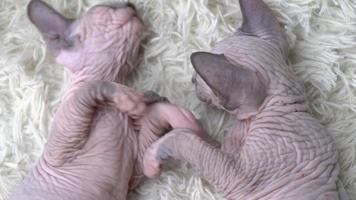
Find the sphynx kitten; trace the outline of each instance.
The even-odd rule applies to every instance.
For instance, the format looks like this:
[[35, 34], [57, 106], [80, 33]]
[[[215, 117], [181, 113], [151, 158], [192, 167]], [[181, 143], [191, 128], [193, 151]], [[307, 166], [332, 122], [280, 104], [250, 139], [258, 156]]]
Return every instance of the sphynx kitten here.
[[41, 0], [32, 0], [27, 8], [29, 17], [39, 30], [44, 38], [50, 51], [55, 57], [56, 62], [65, 65], [72, 73], [72, 84], [66, 93], [56, 114], [51, 132], [43, 153], [35, 167], [27, 176], [21, 185], [10, 195], [10, 199], [18, 199], [55, 200], [59, 199], [82, 200], [121, 200], [126, 199], [128, 191], [136, 186], [143, 176], [142, 167], [143, 154], [148, 146], [171, 128], [180, 127], [196, 127], [197, 132], [200, 129], [192, 114], [184, 109], [165, 102], [159, 102], [163, 99], [152, 92], [143, 93], [122, 85], [125, 78], [134, 68], [141, 37], [144, 30], [143, 24], [138, 18], [132, 5], [118, 7], [106, 6], [96, 6], [90, 9], [82, 18], [75, 20], [67, 19]]
[[337, 152], [331, 137], [325, 128], [312, 115], [308, 113], [303, 85], [291, 71], [287, 65], [288, 45], [284, 34], [278, 22], [266, 4], [261, 0], [239, 0], [243, 18], [242, 26], [231, 36], [218, 43], [210, 52], [197, 52], [190, 57], [197, 74], [193, 79], [197, 95], [201, 100], [233, 114], [237, 119], [230, 133], [226, 135], [221, 149], [213, 147], [198, 136], [196, 131], [188, 129], [174, 129], [154, 143], [145, 153], [144, 162], [144, 173], [151, 178], [160, 175], [160, 165], [163, 160], [170, 158], [186, 161], [199, 171], [203, 177], [228, 199], [252, 200], [256, 199], [291, 200], [323, 200], [348, 199], [342, 185], [338, 183], [339, 167], [337, 163]]

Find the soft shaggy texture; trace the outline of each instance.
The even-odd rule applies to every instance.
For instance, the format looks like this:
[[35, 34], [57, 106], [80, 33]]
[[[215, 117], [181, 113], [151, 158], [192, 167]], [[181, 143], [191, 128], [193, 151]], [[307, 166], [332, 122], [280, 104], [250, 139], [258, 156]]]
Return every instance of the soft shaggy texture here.
[[[287, 33], [291, 49], [290, 58], [291, 66], [295, 72], [305, 83], [311, 111], [330, 131], [340, 152], [341, 177], [352, 200], [356, 197], [356, 31], [356, 2], [352, 0], [264, 0], [275, 12]], [[38, 158], [49, 133], [54, 113], [60, 102], [60, 98], [70, 82], [68, 74], [62, 66], [56, 65], [51, 57], [46, 51], [44, 42], [35, 28], [26, 17], [26, 6], [29, 0], [0, 0], [0, 199], [6, 199], [8, 192], [19, 183]], [[190, 81], [193, 70], [188, 57], [193, 51], [207, 50], [222, 38], [232, 33], [242, 20], [237, 0], [133, 0], [148, 29], [148, 35], [142, 47], [141, 63], [133, 77], [130, 85], [142, 90], [153, 90], [167, 97], [173, 102], [187, 107], [192, 110], [201, 121], [207, 131], [216, 138], [221, 139], [231, 123], [227, 114], [206, 107], [196, 98], [193, 86]], [[188, 166], [182, 165], [166, 172], [158, 180], [149, 180], [129, 195], [131, 199], [223, 199]], [[94, 4], [109, 2], [105, 0], [80, 0], [76, 1], [48, 0], [50, 4], [68, 16], [77, 17]]]

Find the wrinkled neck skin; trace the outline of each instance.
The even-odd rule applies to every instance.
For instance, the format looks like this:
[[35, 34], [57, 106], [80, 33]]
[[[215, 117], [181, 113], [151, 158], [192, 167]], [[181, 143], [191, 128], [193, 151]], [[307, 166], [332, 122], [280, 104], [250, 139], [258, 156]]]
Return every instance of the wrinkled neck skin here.
[[[65, 101], [78, 89], [84, 84], [91, 81], [98, 80], [109, 81], [124, 84], [126, 80], [126, 76], [130, 73], [137, 64], [134, 60], [138, 54], [138, 50], [136, 48], [131, 55], [125, 55], [123, 53], [117, 57], [115, 61], [108, 61], [103, 59], [103, 62], [95, 62], [98, 60], [81, 61], [83, 62], [79, 64], [83, 66], [79, 68], [83, 69], [82, 70], [75, 72], [71, 74], [71, 85], [66, 92], [62, 100]], [[126, 44], [121, 51], [125, 52]], [[100, 69], [105, 69], [101, 72]], [[138, 44], [136, 45], [138, 49]]]
[[257, 38], [248, 36], [234, 35], [218, 43], [211, 51], [213, 53], [220, 54], [224, 54], [231, 63], [235, 63], [241, 66], [248, 66], [252, 67], [251, 70], [260, 72], [258, 76], [271, 86], [267, 92], [267, 97], [257, 111], [251, 112], [244, 112], [244, 109], [237, 109], [232, 111], [225, 110], [236, 117], [236, 121], [230, 131], [225, 137], [222, 148], [226, 151], [232, 153], [238, 152], [245, 139], [248, 135], [251, 123], [253, 123], [257, 116], [263, 116], [263, 113], [276, 112], [280, 114], [286, 114], [296, 112], [307, 112], [307, 108], [305, 102], [306, 99], [303, 86], [301, 82], [299, 82], [290, 70], [283, 55], [289, 54], [287, 52], [283, 52], [277, 47], [266, 41], [264, 42]]
[[271, 86], [267, 92], [267, 96], [263, 103], [256, 112], [248, 112], [248, 109], [242, 109], [238, 108], [232, 111], [228, 111], [241, 121], [251, 121], [258, 113], [262, 113], [274, 107], [283, 108], [286, 112], [291, 111], [306, 111], [305, 102], [306, 99], [303, 85], [293, 74], [291, 70], [288, 66], [283, 56], [286, 52], [281, 53], [280, 49], [271, 43], [262, 40], [255, 37], [247, 36], [238, 36], [234, 35], [220, 42], [212, 49], [211, 53], [224, 54], [231, 63], [235, 63], [244, 66], [249, 66], [251, 70], [260, 72], [257, 74], [264, 80], [266, 84]]
[[[120, 27], [120, 32], [112, 31], [110, 29], [102, 36], [98, 37], [96, 32], [92, 30], [90, 25], [86, 25], [85, 21], [76, 29], [80, 34], [84, 34], [82, 37], [88, 38], [85, 44], [86, 48], [82, 50], [79, 56], [75, 53], [68, 53], [60, 54], [56, 59], [57, 63], [62, 63], [70, 69], [73, 69], [71, 76], [71, 85], [64, 95], [63, 101], [72, 95], [71, 94], [83, 84], [94, 80], [111, 81], [122, 84], [126, 81], [126, 77], [134, 70], [138, 63], [138, 54], [141, 41], [143, 36], [141, 34], [142, 29], [136, 28], [138, 22], [137, 19], [133, 19]], [[78, 56], [78, 59], [73, 63], [73, 58]]]
[[[89, 66], [84, 68], [84, 70], [78, 72], [72, 73], [71, 78], [71, 84], [67, 91], [65, 93], [62, 101], [65, 101], [69, 99], [75, 92], [77, 90], [83, 85], [88, 82], [98, 80], [102, 80], [114, 82], [122, 84], [126, 83], [125, 82], [125, 77], [121, 77], [116, 75], [113, 74], [115, 73], [107, 74], [97, 74], [93, 73], [85, 69], [91, 69], [95, 67], [101, 67], [99, 66]], [[116, 63], [117, 67], [109, 67], [112, 68], [121, 68], [119, 67], [125, 65], [125, 63], [122, 64], [117, 64]]]

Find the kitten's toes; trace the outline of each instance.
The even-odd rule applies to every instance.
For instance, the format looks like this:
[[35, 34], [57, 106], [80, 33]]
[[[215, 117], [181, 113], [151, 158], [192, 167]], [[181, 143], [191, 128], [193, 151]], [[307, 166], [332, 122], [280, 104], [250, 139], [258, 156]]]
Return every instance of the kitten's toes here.
[[143, 162], [143, 171], [145, 175], [149, 178], [155, 178], [159, 176], [161, 172], [160, 171], [160, 159], [158, 155], [158, 149], [159, 145], [160, 144], [156, 143], [151, 146], [151, 147], [147, 149], [144, 155]]
[[159, 176], [161, 172], [160, 165], [165, 161], [172, 157], [174, 154], [174, 152], [172, 148], [173, 147], [175, 138], [177, 134], [171, 132], [165, 135], [158, 140], [149, 147], [146, 151], [144, 155], [143, 162], [143, 171], [146, 176], [150, 178], [154, 178]]

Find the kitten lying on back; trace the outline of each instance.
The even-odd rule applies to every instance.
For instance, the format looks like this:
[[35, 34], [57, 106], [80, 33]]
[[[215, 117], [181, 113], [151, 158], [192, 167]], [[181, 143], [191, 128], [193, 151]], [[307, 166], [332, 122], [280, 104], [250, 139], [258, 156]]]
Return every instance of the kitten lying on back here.
[[12, 195], [10, 199], [71, 199], [75, 200], [102, 199], [126, 199], [127, 191], [138, 184], [142, 176], [142, 163], [143, 153], [150, 144], [172, 127], [187, 127], [195, 126], [196, 122], [191, 113], [183, 109], [165, 102], [159, 102], [163, 99], [151, 92], [143, 93], [122, 85], [126, 77], [134, 68], [140, 42], [144, 28], [142, 23], [138, 18], [132, 4], [120, 7], [102, 6], [96, 6], [90, 9], [82, 18], [75, 20], [66, 18], [40, 0], [32, 0], [28, 7], [28, 14], [31, 20], [42, 34], [50, 51], [54, 55], [57, 62], [66, 66], [72, 73], [72, 84], [66, 93], [55, 116], [50, 137], [42, 155], [34, 168]]
[[315, 200], [348, 199], [341, 184], [338, 184], [339, 167], [337, 163], [337, 153], [331, 137], [325, 128], [312, 116], [307, 111], [303, 86], [297, 78], [288, 68], [287, 64], [288, 46], [285, 36], [272, 12], [262, 0], [239, 0], [244, 20], [241, 28], [233, 35], [223, 40], [212, 49], [211, 53], [203, 52], [194, 53], [190, 58], [197, 73], [195, 81], [197, 95], [201, 100], [225, 110], [236, 116], [237, 120], [231, 132], [226, 136], [221, 149], [213, 147], [196, 135], [196, 131], [188, 129], [175, 129], [160, 139], [146, 152], [144, 160], [144, 171], [147, 176], [152, 177], [159, 175], [161, 161], [170, 157], [189, 162], [213, 185], [228, 199], [239, 199], [250, 200], [254, 199], [295, 200]]

